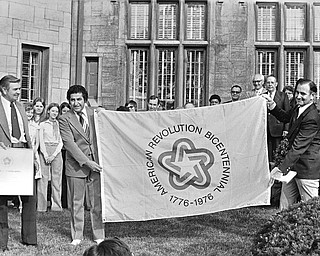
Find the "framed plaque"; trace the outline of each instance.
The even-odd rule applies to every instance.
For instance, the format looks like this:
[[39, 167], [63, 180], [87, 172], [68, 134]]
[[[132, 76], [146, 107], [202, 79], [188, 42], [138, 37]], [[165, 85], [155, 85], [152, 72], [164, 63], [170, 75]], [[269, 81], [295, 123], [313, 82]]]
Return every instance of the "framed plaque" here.
[[22, 148], [9, 148], [5, 149], [0, 149], [0, 195], [33, 195], [34, 169], [34, 154], [32, 149]]

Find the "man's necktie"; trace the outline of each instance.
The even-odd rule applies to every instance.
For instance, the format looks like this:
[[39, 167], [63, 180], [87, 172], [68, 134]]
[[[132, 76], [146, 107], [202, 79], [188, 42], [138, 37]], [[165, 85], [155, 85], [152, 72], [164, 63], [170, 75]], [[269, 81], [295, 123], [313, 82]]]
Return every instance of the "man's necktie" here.
[[84, 114], [85, 113], [81, 112], [79, 114], [78, 112], [79, 118], [79, 120], [82, 127], [84, 131], [87, 136], [88, 138], [89, 136], [89, 129], [88, 125], [85, 121], [83, 116]]
[[11, 118], [12, 132], [12, 136], [18, 139], [19, 141], [21, 134], [21, 133], [19, 125], [17, 113], [14, 105], [12, 101], [10, 104], [11, 110]]

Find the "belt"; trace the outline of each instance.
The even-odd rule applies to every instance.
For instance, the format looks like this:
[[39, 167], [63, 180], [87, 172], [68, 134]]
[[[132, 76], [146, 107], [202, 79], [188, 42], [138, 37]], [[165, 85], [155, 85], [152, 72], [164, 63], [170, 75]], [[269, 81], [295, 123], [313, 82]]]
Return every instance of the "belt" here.
[[27, 148], [28, 146], [28, 144], [23, 142], [18, 142], [20, 143], [11, 143], [10, 147], [11, 146], [13, 148]]

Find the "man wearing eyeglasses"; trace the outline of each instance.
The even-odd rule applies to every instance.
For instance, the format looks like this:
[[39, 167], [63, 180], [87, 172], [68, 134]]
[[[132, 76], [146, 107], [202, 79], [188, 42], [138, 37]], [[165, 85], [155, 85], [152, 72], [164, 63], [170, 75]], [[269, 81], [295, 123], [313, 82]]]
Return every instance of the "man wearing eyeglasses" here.
[[231, 89], [231, 100], [230, 100], [223, 103], [227, 103], [234, 102], [240, 100], [241, 95], [242, 91], [242, 89], [240, 85], [236, 84], [232, 86]]

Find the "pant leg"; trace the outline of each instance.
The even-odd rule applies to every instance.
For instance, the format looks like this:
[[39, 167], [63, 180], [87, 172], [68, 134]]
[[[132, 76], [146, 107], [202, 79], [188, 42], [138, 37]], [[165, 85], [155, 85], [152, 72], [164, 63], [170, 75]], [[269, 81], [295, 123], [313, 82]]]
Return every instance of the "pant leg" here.
[[37, 237], [36, 216], [36, 205], [37, 201], [35, 183], [34, 181], [33, 190], [34, 191], [32, 196], [21, 196], [22, 203], [23, 209], [22, 207], [21, 222], [21, 234], [22, 242], [33, 245], [37, 244]]
[[8, 241], [8, 212], [7, 201], [7, 197], [5, 196], [0, 196], [0, 250], [4, 249], [7, 247]]
[[78, 239], [82, 240], [83, 238], [84, 224], [84, 201], [85, 189], [86, 183], [85, 178], [81, 178], [71, 177], [67, 176], [68, 196], [68, 201], [70, 209], [71, 217], [70, 223], [71, 225], [71, 234], [72, 240]]
[[62, 210], [61, 199], [61, 190], [62, 174], [62, 170], [63, 164], [62, 159], [61, 152], [60, 152], [51, 163], [51, 189], [52, 205], [51, 210], [55, 210], [60, 211]]
[[299, 191], [301, 197], [301, 201], [307, 201], [312, 198], [318, 196], [319, 184], [319, 180], [301, 179], [296, 179], [296, 181]]
[[92, 171], [91, 176], [91, 181], [86, 184], [88, 187], [87, 192], [88, 190], [88, 197], [90, 200], [91, 207], [90, 212], [93, 235], [93, 240], [100, 239], [105, 239], [104, 224], [102, 221], [102, 214], [101, 193], [101, 185], [100, 174]]
[[280, 199], [280, 210], [288, 209], [291, 205], [297, 202], [299, 195], [299, 190], [296, 182], [295, 180], [297, 179], [293, 179], [288, 183], [282, 183], [282, 187]]
[[37, 209], [38, 211], [43, 212], [47, 211], [47, 198], [48, 184], [50, 168], [50, 165], [46, 164], [44, 159], [43, 154], [40, 154], [40, 161], [42, 176], [42, 178], [38, 179], [37, 182]]

